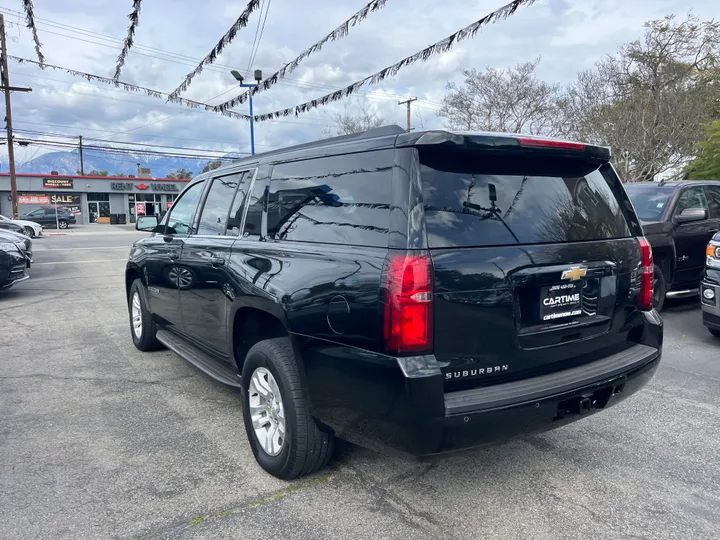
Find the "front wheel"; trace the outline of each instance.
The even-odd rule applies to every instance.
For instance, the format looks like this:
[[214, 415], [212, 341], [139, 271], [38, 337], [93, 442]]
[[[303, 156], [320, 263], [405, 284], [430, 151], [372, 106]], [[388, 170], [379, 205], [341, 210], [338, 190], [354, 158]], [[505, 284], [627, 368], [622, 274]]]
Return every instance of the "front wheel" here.
[[244, 422], [249, 442], [254, 455], [261, 467], [277, 478], [287, 480], [310, 474], [324, 467], [331, 458], [334, 445], [334, 436], [320, 427], [311, 415], [302, 387], [299, 370], [290, 340], [286, 338], [276, 338], [259, 342], [251, 348], [246, 357], [242, 372], [242, 402]]
[[58, 225], [59, 229], [67, 229], [68, 227], [68, 222], [64, 220], [59, 220]]
[[136, 348], [142, 351], [150, 351], [162, 348], [162, 346], [156, 337], [157, 328], [147, 307], [147, 303], [144, 289], [140, 279], [136, 279], [131, 286], [128, 299], [128, 305], [132, 339]]
[[29, 237], [32, 238], [36, 237], [35, 236], [35, 232], [33, 228], [28, 226], [24, 228], [24, 234]]

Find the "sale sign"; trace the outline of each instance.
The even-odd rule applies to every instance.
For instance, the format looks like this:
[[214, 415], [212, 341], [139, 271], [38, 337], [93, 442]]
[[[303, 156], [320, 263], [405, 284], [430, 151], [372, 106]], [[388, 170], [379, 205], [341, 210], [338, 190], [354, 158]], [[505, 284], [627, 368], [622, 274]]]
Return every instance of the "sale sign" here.
[[46, 195], [18, 195], [18, 204], [46, 205], [50, 203], [50, 198]]
[[146, 210], [145, 207], [145, 203], [136, 203], [136, 210], [138, 215], [145, 215]]

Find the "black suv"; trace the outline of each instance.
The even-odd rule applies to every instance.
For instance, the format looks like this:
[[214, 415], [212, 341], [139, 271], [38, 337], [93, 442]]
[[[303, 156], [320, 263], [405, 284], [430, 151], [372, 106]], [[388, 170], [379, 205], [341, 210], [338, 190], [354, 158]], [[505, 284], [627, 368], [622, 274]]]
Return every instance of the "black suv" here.
[[69, 225], [77, 224], [76, 218], [71, 212], [64, 208], [43, 207], [30, 212], [20, 217], [20, 219], [34, 222], [46, 227], [52, 227], [56, 226], [60, 229], [67, 229]]
[[661, 360], [662, 322], [652, 305], [653, 260], [634, 210], [610, 162], [608, 149], [575, 143], [518, 136], [431, 131], [410, 133], [393, 126], [257, 155], [199, 176], [189, 184], [159, 225], [154, 217], [138, 217], [137, 228], [156, 233], [133, 244], [127, 267], [126, 282], [132, 340], [143, 352], [164, 345], [220, 381], [241, 388], [245, 426], [254, 455], [262, 467], [279, 478], [294, 478], [320, 468], [329, 460], [335, 435], [369, 447], [399, 449], [417, 455], [431, 455], [554, 428], [621, 401], [649, 381]]
[[720, 182], [685, 181], [681, 182], [659, 182], [627, 183], [626, 188], [642, 224], [645, 236], [652, 246], [655, 269], [655, 281], [654, 285], [655, 307], [660, 311], [666, 297], [679, 297], [697, 294], [705, 263], [706, 245], [720, 228]]

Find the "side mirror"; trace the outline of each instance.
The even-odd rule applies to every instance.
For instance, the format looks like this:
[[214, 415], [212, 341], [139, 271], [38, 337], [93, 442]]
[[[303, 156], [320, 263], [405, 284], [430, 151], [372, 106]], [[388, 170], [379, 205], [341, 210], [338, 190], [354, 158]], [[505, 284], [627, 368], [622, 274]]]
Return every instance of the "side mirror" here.
[[150, 232], [154, 231], [158, 224], [158, 218], [154, 214], [149, 216], [138, 216], [136, 222], [136, 230]]
[[708, 210], [701, 208], [685, 208], [680, 214], [675, 217], [675, 222], [679, 224], [700, 221], [708, 219]]

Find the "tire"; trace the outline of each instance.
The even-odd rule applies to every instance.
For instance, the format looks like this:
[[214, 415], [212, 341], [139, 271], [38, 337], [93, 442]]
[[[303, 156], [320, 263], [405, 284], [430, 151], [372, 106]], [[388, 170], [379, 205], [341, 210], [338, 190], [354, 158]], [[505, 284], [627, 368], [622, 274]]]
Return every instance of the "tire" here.
[[653, 306], [659, 313], [663, 309], [666, 297], [667, 287], [667, 283], [664, 274], [659, 266], [654, 266], [654, 277]]
[[719, 338], [720, 338], [720, 330], [712, 328], [708, 328], [709, 331], [714, 337]]
[[[326, 430], [322, 430], [311, 415], [307, 400], [302, 387], [300, 373], [291, 342], [288, 338], [275, 338], [259, 342], [250, 349], [245, 359], [242, 372], [242, 402], [244, 422], [250, 446], [259, 465], [266, 471], [279, 479], [288, 480], [308, 475], [324, 467], [329, 461], [332, 455], [334, 446], [334, 436]], [[262, 409], [257, 406], [259, 397], [252, 383], [253, 376], [264, 373], [270, 375], [275, 384], [268, 385], [280, 393], [280, 408], [284, 414], [284, 435], [277, 454], [273, 455], [264, 448], [253, 425], [250, 400], [252, 399], [255, 412]], [[272, 421], [268, 413], [260, 421], [271, 427]]]
[[[130, 325], [130, 330], [134, 345], [138, 349], [145, 352], [161, 349], [164, 346], [156, 339], [157, 328], [155, 324], [152, 320], [151, 315], [147, 308], [147, 302], [145, 290], [140, 279], [136, 279], [131, 286], [128, 298], [128, 309]], [[134, 307], [136, 300], [138, 304], [140, 320], [137, 328], [135, 324], [135, 318]]]
[[60, 220], [59, 219], [58, 224], [59, 229], [67, 229], [68, 227], [68, 222], [65, 220]]
[[28, 226], [24, 228], [24, 234], [27, 236], [31, 238], [34, 238], [35, 236], [35, 232], [33, 228]]

